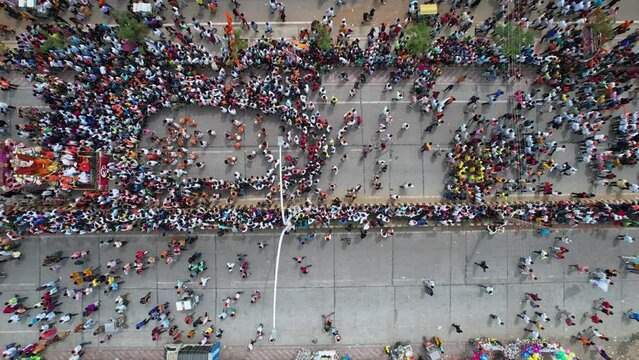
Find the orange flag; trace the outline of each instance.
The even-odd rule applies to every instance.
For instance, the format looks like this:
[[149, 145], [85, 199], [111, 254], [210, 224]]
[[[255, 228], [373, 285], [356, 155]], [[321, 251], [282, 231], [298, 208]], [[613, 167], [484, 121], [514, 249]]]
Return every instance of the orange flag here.
[[233, 32], [233, 20], [231, 12], [227, 10], [226, 13], [227, 25], [225, 28], [226, 33], [230, 36]]

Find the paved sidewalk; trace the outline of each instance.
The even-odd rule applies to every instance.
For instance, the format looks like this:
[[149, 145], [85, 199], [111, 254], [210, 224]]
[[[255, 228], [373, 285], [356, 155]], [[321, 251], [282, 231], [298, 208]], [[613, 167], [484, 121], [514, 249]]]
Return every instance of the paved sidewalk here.
[[[246, 348], [234, 347], [224, 347], [220, 354], [222, 360], [293, 360], [301, 347], [271, 348], [255, 348], [252, 352], [248, 352]], [[142, 360], [162, 360], [165, 353], [160, 349], [136, 348], [125, 349], [121, 348], [106, 350], [99, 350], [88, 348], [81, 360], [125, 360], [129, 359]], [[319, 347], [306, 347], [312, 350], [337, 350], [339, 354], [349, 354], [353, 360], [387, 360], [388, 356], [383, 351], [385, 344], [380, 344], [376, 346], [365, 346], [361, 347], [355, 346]], [[621, 340], [614, 339], [606, 345], [608, 353], [615, 360], [636, 360], [639, 349], [639, 337], [627, 340]], [[466, 359], [470, 357], [472, 350], [467, 341], [444, 343], [445, 353], [443, 358], [449, 360]], [[46, 360], [67, 360], [71, 349], [46, 352]], [[413, 347], [417, 350], [419, 355], [422, 351], [421, 344], [414, 343]], [[589, 358], [594, 359], [599, 357], [592, 351]], [[579, 348], [579, 345], [573, 343], [567, 348]], [[565, 345], [569, 343], [569, 340], [559, 342]]]
[[[220, 353], [221, 360], [293, 360], [301, 347], [255, 348], [252, 352], [248, 352], [247, 348], [243, 347], [224, 347]], [[139, 360], [158, 360], [163, 359], [164, 353], [162, 349], [132, 348], [116, 348], [108, 350], [99, 350], [87, 348], [81, 360], [128, 360], [132, 359]], [[380, 360], [389, 358], [385, 355], [382, 344], [378, 346], [367, 346], [363, 347], [351, 346], [343, 346], [335, 348], [329, 347], [308, 347], [309, 349], [318, 350], [336, 349], [341, 354], [348, 354], [355, 360]], [[69, 360], [70, 349], [66, 350], [46, 351], [46, 360]]]

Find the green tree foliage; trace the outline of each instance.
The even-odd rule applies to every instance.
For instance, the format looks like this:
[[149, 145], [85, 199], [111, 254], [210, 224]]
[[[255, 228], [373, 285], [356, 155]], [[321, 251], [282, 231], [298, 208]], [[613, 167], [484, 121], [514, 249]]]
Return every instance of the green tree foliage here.
[[58, 34], [53, 34], [48, 36], [47, 40], [44, 41], [38, 49], [38, 51], [43, 53], [47, 53], [51, 50], [54, 50], [63, 48], [66, 44], [65, 39]]
[[610, 40], [614, 37], [614, 22], [611, 17], [607, 15], [602, 12], [598, 12], [595, 16], [590, 22], [590, 26], [592, 29], [595, 36], [600, 36], [601, 42], [606, 42]]
[[144, 23], [140, 21], [134, 16], [127, 12], [114, 12], [113, 17], [115, 21], [118, 25], [118, 36], [123, 39], [140, 44], [144, 43], [145, 38], [147, 33], [149, 29]]
[[406, 38], [405, 47], [409, 54], [416, 56], [421, 56], [429, 51], [431, 48], [433, 40], [433, 28], [423, 21], [418, 21], [406, 28], [405, 33]]
[[534, 33], [513, 22], [510, 22], [505, 25], [498, 25], [495, 30], [495, 34], [493, 36], [493, 40], [501, 47], [503, 54], [511, 58], [513, 58], [521, 54], [521, 49], [524, 47], [528, 47], [534, 45]]
[[329, 50], [332, 46], [332, 39], [331, 34], [325, 26], [316, 26], [315, 33], [315, 42], [317, 47], [323, 50]]
[[234, 32], [234, 49], [238, 52], [247, 48], [248, 48], [248, 40], [244, 38], [241, 37], [243, 33], [241, 29], [235, 29]]
[[230, 48], [231, 52], [228, 60], [232, 62], [237, 58], [240, 51], [246, 49], [248, 46], [248, 40], [241, 37], [243, 32], [242, 29], [235, 29], [233, 32], [233, 42]]

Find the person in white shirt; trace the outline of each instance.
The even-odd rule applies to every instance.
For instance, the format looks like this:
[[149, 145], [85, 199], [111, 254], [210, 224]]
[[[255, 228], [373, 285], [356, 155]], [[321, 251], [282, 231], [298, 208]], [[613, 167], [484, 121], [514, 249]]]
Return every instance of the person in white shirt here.
[[1, 111], [4, 115], [5, 114], [11, 109], [15, 109], [16, 107], [3, 102], [0, 102], [0, 113]]

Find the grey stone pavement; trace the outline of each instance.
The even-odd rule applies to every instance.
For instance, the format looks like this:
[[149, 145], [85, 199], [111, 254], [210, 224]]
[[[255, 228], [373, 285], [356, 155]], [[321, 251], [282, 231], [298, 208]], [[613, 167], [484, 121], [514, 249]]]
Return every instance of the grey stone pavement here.
[[[570, 237], [574, 240], [565, 260], [540, 260], [533, 266], [539, 279], [534, 281], [521, 276], [517, 267], [519, 258], [555, 244], [554, 237], [542, 237], [527, 228], [491, 237], [484, 231], [454, 231], [432, 228], [422, 231], [398, 230], [394, 237], [384, 239], [375, 233], [362, 240], [355, 234], [336, 233], [331, 243], [318, 238], [301, 247], [293, 234], [285, 236], [280, 265], [277, 318], [278, 340], [274, 346], [264, 340], [257, 342], [255, 354], [247, 354], [245, 347], [260, 322], [268, 335], [272, 325], [272, 293], [277, 234], [269, 233], [217, 236], [200, 234], [194, 248], [184, 252], [181, 259], [169, 267], [161, 262], [141, 276], [133, 274], [126, 277], [120, 293], [128, 293], [131, 302], [128, 314], [130, 328], [117, 333], [107, 345], [100, 345], [90, 331], [73, 335], [47, 352], [47, 359], [65, 359], [67, 349], [82, 341], [92, 341], [87, 359], [113, 359], [124, 349], [134, 349], [160, 355], [158, 348], [171, 339], [165, 333], [157, 345], [150, 340], [151, 324], [140, 330], [133, 328], [153, 305], [169, 301], [176, 324], [185, 330], [184, 315], [174, 309], [176, 281], [188, 279], [186, 258], [195, 251], [202, 252], [208, 268], [204, 275], [212, 277], [205, 289], [201, 289], [202, 301], [195, 309], [198, 316], [207, 311], [212, 316], [222, 309], [222, 299], [240, 290], [243, 294], [237, 305], [238, 317], [214, 321], [224, 332], [222, 342], [226, 347], [226, 358], [251, 358], [288, 359], [299, 346], [313, 346], [311, 340], [318, 339], [317, 347], [334, 348], [334, 340], [322, 331], [321, 315], [335, 312], [334, 323], [343, 337], [338, 349], [360, 355], [356, 359], [378, 359], [383, 345], [399, 340], [419, 343], [423, 336], [440, 336], [450, 347], [448, 353], [454, 358], [468, 339], [484, 335], [506, 340], [526, 337], [523, 324], [515, 315], [525, 309], [532, 315], [533, 309], [521, 302], [525, 292], [537, 292], [542, 299], [541, 307], [552, 319], [541, 333], [542, 337], [559, 340], [573, 350], [582, 353], [582, 347], [568, 341], [569, 337], [590, 324], [580, 316], [591, 309], [593, 299], [604, 297], [615, 306], [615, 315], [606, 318], [598, 329], [612, 338], [611, 343], [601, 344], [620, 359], [631, 344], [621, 340], [637, 332], [637, 324], [624, 319], [621, 311], [631, 308], [639, 309], [639, 277], [623, 272], [607, 293], [588, 284], [586, 275], [568, 270], [568, 265], [578, 263], [594, 267], [623, 269], [618, 255], [638, 254], [637, 245], [614, 241], [619, 230], [598, 228], [559, 230], [553, 235]], [[58, 237], [35, 237], [22, 240], [23, 261], [0, 265], [0, 271], [8, 272], [8, 277], [0, 280], [0, 301], [5, 302], [14, 292], [29, 297], [27, 304], [35, 303], [41, 294], [33, 290], [40, 284], [61, 277], [63, 286], [72, 286], [68, 273], [82, 268], [69, 263], [57, 274], [39, 264], [45, 255], [61, 248], [68, 254], [77, 249], [92, 250], [88, 265], [96, 266], [114, 258], [130, 261], [138, 249], [156, 255], [165, 248], [170, 236], [126, 234], [118, 236], [131, 242], [123, 248], [99, 247], [98, 242], [108, 236]], [[114, 316], [114, 296], [96, 292], [79, 302], [65, 298], [59, 312], [80, 312], [88, 303], [100, 299], [103, 306], [94, 319], [103, 323]], [[35, 340], [37, 331], [22, 324], [16, 326], [0, 320], [0, 342], [16, 341], [25, 344]], [[228, 273], [225, 263], [234, 261], [238, 253], [248, 254], [252, 276], [242, 280], [237, 270]], [[570, 328], [556, 318], [555, 304], [577, 314], [577, 326]], [[305, 263], [313, 265], [308, 275], [302, 275], [292, 256], [306, 256]], [[425, 295], [422, 282], [426, 278], [437, 282], [433, 297]], [[262, 300], [254, 305], [249, 303], [249, 296], [256, 288], [262, 292]], [[506, 325], [498, 327], [488, 316], [492, 313], [499, 315]], [[152, 300], [144, 306], [137, 301], [148, 292], [152, 291]], [[457, 334], [449, 328], [452, 322], [460, 323], [465, 333]], [[490, 268], [486, 273], [472, 263], [486, 260]], [[494, 285], [494, 295], [485, 294], [479, 285]], [[59, 330], [72, 329], [81, 319], [76, 319], [70, 324], [60, 325]], [[352, 237], [351, 246], [339, 243], [342, 236]], [[268, 243], [265, 249], [258, 249], [257, 242]], [[201, 339], [199, 333], [191, 342]]]

